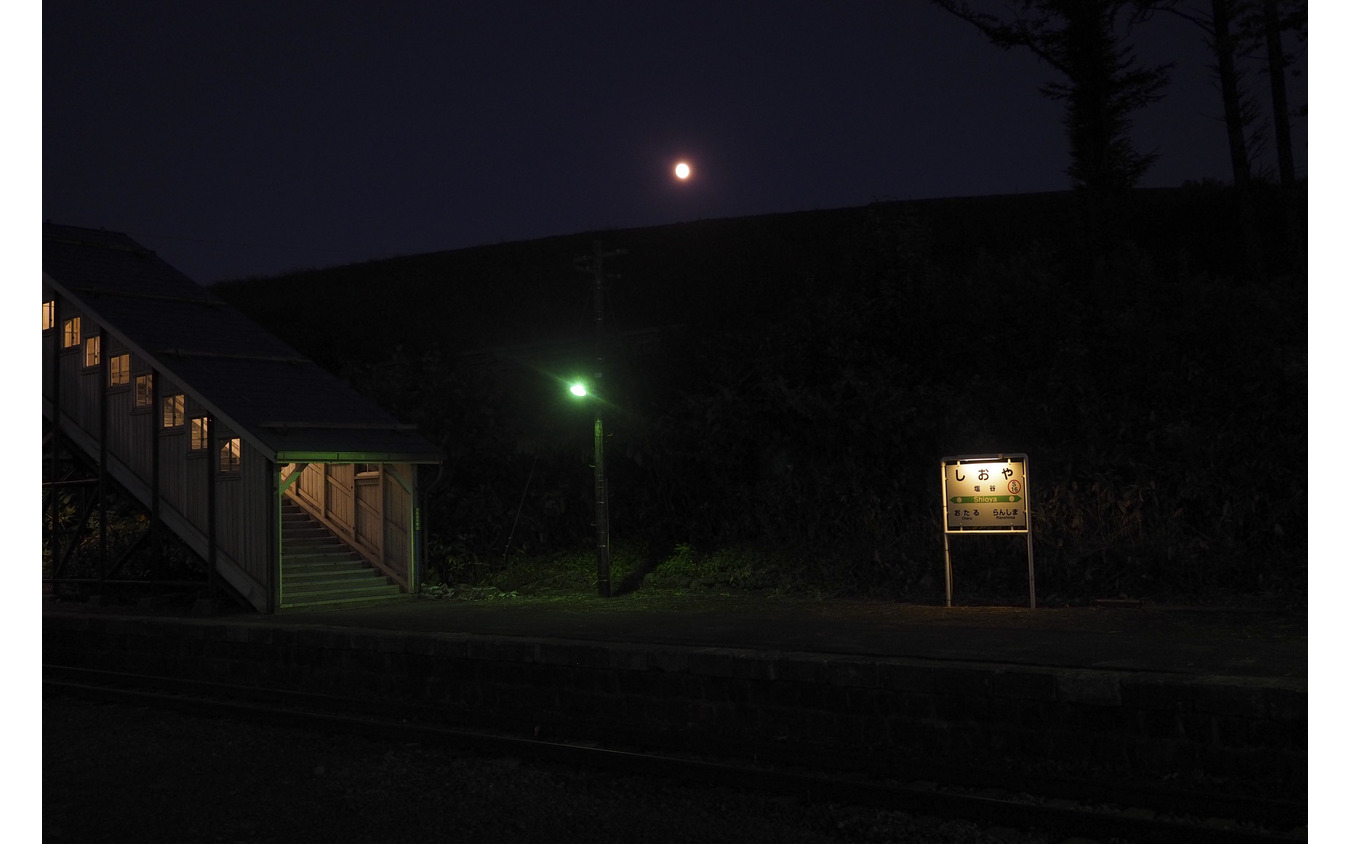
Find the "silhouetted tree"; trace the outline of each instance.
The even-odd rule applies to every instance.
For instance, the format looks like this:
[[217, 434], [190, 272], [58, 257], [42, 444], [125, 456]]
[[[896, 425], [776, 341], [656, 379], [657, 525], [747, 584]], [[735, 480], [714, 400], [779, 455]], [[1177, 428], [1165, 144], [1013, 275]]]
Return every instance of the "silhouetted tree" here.
[[1130, 114], [1159, 98], [1167, 80], [1168, 66], [1137, 67], [1117, 28], [1144, 20], [1156, 5], [1148, 0], [1024, 0], [1006, 5], [1003, 15], [974, 10], [966, 0], [932, 0], [936, 5], [977, 27], [994, 44], [1003, 48], [1026, 47], [1064, 77], [1041, 88], [1047, 96], [1066, 101], [1065, 122], [1070, 143], [1071, 162], [1067, 172], [1075, 186], [1101, 202], [1109, 203], [1135, 184], [1155, 159], [1157, 154], [1138, 152], [1129, 138]]
[[[1164, 0], [1158, 6], [1198, 26], [1204, 33], [1216, 60], [1215, 68], [1224, 100], [1225, 123], [1229, 134], [1236, 181], [1243, 178], [1239, 171], [1250, 176], [1250, 159], [1264, 139], [1264, 127], [1259, 123], [1260, 113], [1244, 84], [1243, 59], [1259, 61], [1267, 74], [1271, 99], [1270, 123], [1274, 128], [1281, 185], [1289, 186], [1295, 182], [1290, 125], [1291, 112], [1288, 103], [1285, 75], [1291, 61], [1284, 48], [1284, 33], [1292, 31], [1306, 35], [1307, 19], [1307, 0]], [[1239, 139], [1243, 142], [1240, 150], [1236, 144]]]
[[1291, 61], [1285, 51], [1283, 36], [1285, 32], [1293, 31], [1306, 35], [1308, 12], [1306, 0], [1262, 0], [1249, 5], [1237, 24], [1243, 36], [1259, 50], [1264, 50], [1265, 63], [1271, 90], [1272, 120], [1276, 142], [1278, 169], [1281, 186], [1289, 187], [1296, 183], [1290, 125], [1291, 113], [1288, 102], [1285, 73]]
[[1306, 39], [1308, 20], [1307, 0], [1262, 0], [1260, 22], [1265, 41], [1267, 64], [1272, 96], [1272, 114], [1275, 132], [1280, 183], [1283, 189], [1279, 199], [1286, 229], [1286, 242], [1296, 270], [1306, 274], [1306, 237], [1306, 222], [1300, 223], [1297, 205], [1307, 205], [1299, 201], [1292, 190], [1297, 182], [1293, 158], [1290, 124], [1291, 116], [1285, 84], [1285, 71], [1289, 62], [1283, 43], [1283, 34], [1287, 31], [1295, 31], [1302, 40]]
[[1243, 0], [1209, 0], [1209, 15], [1193, 14], [1173, 8], [1175, 12], [1206, 30], [1210, 47], [1213, 52], [1223, 106], [1224, 117], [1234, 184], [1240, 206], [1241, 238], [1245, 255], [1244, 272], [1253, 275], [1262, 264], [1261, 232], [1256, 220], [1255, 204], [1251, 192], [1251, 164], [1248, 146], [1251, 135], [1250, 128], [1256, 119], [1254, 109], [1242, 90], [1234, 28], [1234, 14], [1243, 4]]
[[1256, 124], [1256, 111], [1249, 95], [1243, 89], [1243, 75], [1239, 62], [1238, 34], [1236, 30], [1236, 19], [1252, 6], [1251, 0], [1202, 0], [1203, 9], [1177, 0], [1170, 0], [1165, 5], [1166, 10], [1194, 24], [1204, 32], [1207, 44], [1215, 59], [1213, 67], [1222, 99], [1224, 119], [1234, 183], [1240, 192], [1245, 191], [1251, 179], [1251, 149], [1261, 134]]
[[1240, 206], [1245, 271], [1256, 276], [1263, 267], [1262, 233], [1252, 192], [1253, 158], [1265, 144], [1266, 124], [1247, 85], [1242, 59], [1262, 56], [1270, 80], [1272, 105], [1270, 122], [1274, 125], [1281, 185], [1292, 186], [1295, 181], [1290, 130], [1290, 119], [1284, 76], [1287, 64], [1282, 43], [1283, 31], [1306, 25], [1306, 3], [1275, 0], [1205, 0], [1203, 9], [1179, 0], [1168, 0], [1162, 8], [1200, 27], [1215, 58], [1214, 68], [1218, 80], [1234, 185]]

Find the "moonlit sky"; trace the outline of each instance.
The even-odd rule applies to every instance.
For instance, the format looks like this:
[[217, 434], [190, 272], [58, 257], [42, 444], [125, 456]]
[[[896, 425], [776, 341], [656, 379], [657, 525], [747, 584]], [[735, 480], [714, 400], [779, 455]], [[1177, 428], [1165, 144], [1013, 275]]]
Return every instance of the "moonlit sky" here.
[[[969, 25], [921, 0], [649, 2], [241, 0], [231, 2], [46, 0], [42, 5], [42, 217], [50, 221], [126, 232], [201, 283], [388, 257], [612, 228], [866, 204], [870, 201], [1060, 190], [1068, 187], [1062, 107], [1037, 91], [1054, 74], [1026, 51], [1001, 51]], [[1171, 16], [1160, 16], [1134, 31], [1140, 62], [1175, 62], [1168, 97], [1136, 116], [1135, 145], [1161, 154], [1145, 186], [1176, 186], [1188, 180], [1231, 179], [1219, 99], [1200, 30]], [[1291, 105], [1306, 105], [1306, 45], [1288, 39], [1298, 75], [1289, 76]], [[1298, 168], [1306, 174], [1306, 120], [1295, 120]], [[671, 172], [680, 158], [691, 162], [695, 176], [682, 183]], [[1264, 161], [1273, 168], [1273, 139]]]

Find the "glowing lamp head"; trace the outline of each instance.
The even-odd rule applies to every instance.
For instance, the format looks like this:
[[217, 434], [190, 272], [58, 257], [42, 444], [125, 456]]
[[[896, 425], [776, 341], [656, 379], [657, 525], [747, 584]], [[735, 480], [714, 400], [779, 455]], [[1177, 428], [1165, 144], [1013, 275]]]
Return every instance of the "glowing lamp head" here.
[[588, 393], [586, 386], [581, 383], [575, 383], [569, 386], [569, 390], [572, 395], [578, 397], [585, 397]]
[[687, 180], [690, 176], [692, 171], [690, 166], [688, 163], [681, 161], [675, 165], [674, 172], [675, 176], [682, 181]]

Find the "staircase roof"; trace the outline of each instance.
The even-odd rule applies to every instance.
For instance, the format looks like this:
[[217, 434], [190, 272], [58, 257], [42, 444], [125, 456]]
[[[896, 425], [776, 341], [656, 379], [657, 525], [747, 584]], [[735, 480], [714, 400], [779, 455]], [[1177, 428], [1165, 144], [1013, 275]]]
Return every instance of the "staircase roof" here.
[[[412, 426], [402, 424], [365, 397], [124, 234], [48, 223], [43, 232], [43, 280], [82, 312], [207, 409], [218, 420], [276, 462], [440, 462], [440, 452]], [[361, 315], [353, 314], [353, 326], [359, 326]]]

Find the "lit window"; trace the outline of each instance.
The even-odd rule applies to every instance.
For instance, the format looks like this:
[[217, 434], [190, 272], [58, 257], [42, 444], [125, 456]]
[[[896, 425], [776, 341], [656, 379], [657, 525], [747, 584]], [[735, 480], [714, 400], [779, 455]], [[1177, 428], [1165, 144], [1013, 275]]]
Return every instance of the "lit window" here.
[[146, 374], [135, 377], [135, 391], [134, 406], [138, 408], [145, 408], [151, 406], [153, 401], [153, 374]]
[[130, 361], [129, 352], [113, 356], [109, 360], [109, 386], [123, 386], [130, 383]]
[[74, 317], [63, 322], [63, 337], [62, 344], [63, 348], [75, 348], [79, 346], [81, 341], [81, 321], [79, 317]]
[[101, 337], [96, 335], [92, 337], [87, 338], [85, 342], [84, 367], [91, 367], [99, 365], [100, 361], [101, 343]]
[[209, 437], [209, 421], [208, 417], [193, 417], [191, 420], [190, 430], [189, 449], [195, 451], [204, 450], [208, 447]]
[[240, 469], [240, 438], [232, 438], [223, 441], [220, 450], [220, 459], [219, 470], [221, 474], [231, 474], [238, 473]]
[[55, 301], [43, 301], [43, 320], [42, 327], [44, 331], [53, 328], [55, 324]]
[[162, 428], [181, 427], [184, 423], [185, 398], [183, 394], [175, 394], [164, 397], [163, 406], [163, 417]]

